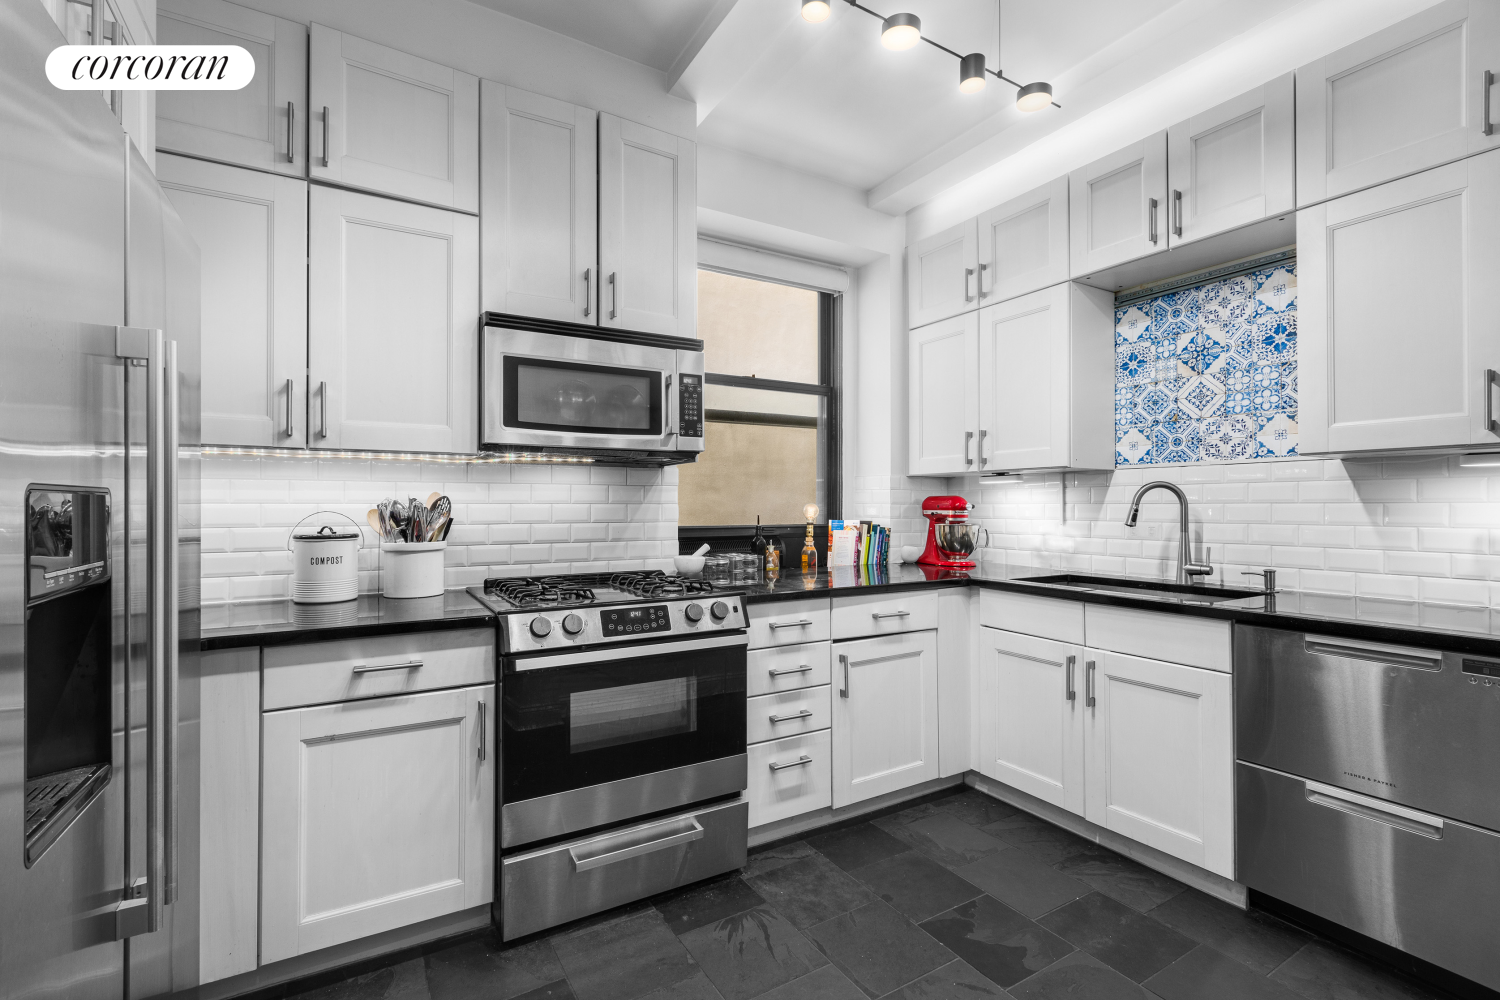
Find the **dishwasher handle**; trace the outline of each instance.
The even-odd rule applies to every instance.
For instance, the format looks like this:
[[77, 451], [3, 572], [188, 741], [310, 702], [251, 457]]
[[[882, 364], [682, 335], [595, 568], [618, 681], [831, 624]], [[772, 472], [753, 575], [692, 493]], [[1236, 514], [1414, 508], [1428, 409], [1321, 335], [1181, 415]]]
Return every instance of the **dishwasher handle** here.
[[1310, 803], [1383, 824], [1398, 829], [1433, 839], [1443, 839], [1444, 820], [1439, 817], [1332, 786], [1310, 780], [1304, 780], [1305, 798]]

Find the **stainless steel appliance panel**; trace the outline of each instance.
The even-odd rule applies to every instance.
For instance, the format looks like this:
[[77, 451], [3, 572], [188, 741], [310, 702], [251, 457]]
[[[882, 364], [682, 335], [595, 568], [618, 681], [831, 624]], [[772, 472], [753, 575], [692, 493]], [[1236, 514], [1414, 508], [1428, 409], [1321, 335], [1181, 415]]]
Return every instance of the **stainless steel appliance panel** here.
[[674, 815], [597, 836], [591, 836], [503, 859], [501, 865], [502, 938], [509, 940], [744, 866], [747, 852], [748, 803], [736, 800]]
[[1239, 759], [1500, 831], [1500, 796], [1492, 793], [1500, 766], [1500, 662], [1458, 654], [1239, 625], [1235, 630], [1236, 740]]
[[1500, 927], [1500, 834], [1442, 817], [1393, 806], [1385, 801], [1243, 762], [1237, 763], [1237, 881], [1492, 988], [1500, 990], [1500, 950], [1496, 946], [1496, 929]]

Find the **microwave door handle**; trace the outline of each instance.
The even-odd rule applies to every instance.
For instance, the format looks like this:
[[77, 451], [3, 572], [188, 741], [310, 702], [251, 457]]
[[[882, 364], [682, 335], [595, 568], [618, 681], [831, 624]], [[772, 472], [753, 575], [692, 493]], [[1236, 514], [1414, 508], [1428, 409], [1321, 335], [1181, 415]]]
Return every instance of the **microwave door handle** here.
[[674, 399], [672, 388], [674, 375], [667, 373], [665, 381], [665, 389], [667, 413], [666, 428], [666, 435], [674, 438], [677, 434]]

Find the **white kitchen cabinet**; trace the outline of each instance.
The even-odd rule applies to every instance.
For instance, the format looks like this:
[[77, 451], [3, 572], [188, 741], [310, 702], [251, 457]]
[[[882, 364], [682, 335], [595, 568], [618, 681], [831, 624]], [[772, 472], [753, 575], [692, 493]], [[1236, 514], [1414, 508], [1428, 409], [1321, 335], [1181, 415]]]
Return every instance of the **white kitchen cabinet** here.
[[979, 421], [979, 390], [978, 365], [979, 316], [972, 312], [943, 320], [909, 332], [909, 475], [953, 475], [976, 471], [974, 450]]
[[928, 237], [907, 248], [908, 326], [912, 329], [976, 309], [979, 302], [977, 274], [979, 262], [978, 229], [975, 219]]
[[314, 23], [310, 35], [309, 103], [314, 113], [309, 118], [310, 175], [315, 179], [467, 212], [478, 212], [478, 79], [471, 75]]
[[598, 127], [599, 226], [598, 259], [602, 282], [597, 291], [600, 326], [643, 332], [690, 337], [696, 332], [697, 250], [696, 237], [696, 148], [694, 142], [601, 112]]
[[1490, 0], [1447, 0], [1296, 70], [1297, 204], [1307, 205], [1449, 162], [1500, 145], [1500, 93], [1491, 74], [1500, 75], [1500, 5]]
[[1294, 210], [1296, 202], [1295, 181], [1294, 75], [1289, 72], [1253, 90], [1169, 128], [1167, 141], [1169, 186], [1168, 246], [1176, 246]]
[[1077, 277], [1167, 249], [1167, 133], [1159, 132], [1070, 173], [1070, 205], [1069, 209], [1071, 277]]
[[1299, 276], [1300, 452], [1304, 454], [1459, 447], [1500, 442], [1490, 422], [1500, 411], [1500, 399], [1486, 372], [1500, 369], [1500, 284], [1493, 280], [1500, 268], [1500, 151], [1489, 152], [1314, 206], [1298, 213]]
[[266, 713], [263, 718], [261, 926], [261, 963], [269, 963], [487, 903], [493, 899], [494, 853], [493, 829], [496, 745], [494, 740], [495, 688], [488, 685]]
[[162, 153], [158, 158], [157, 177], [197, 244], [201, 254], [202, 305], [202, 441], [213, 444], [261, 447], [302, 447], [306, 445], [307, 337], [307, 183], [298, 179]]
[[983, 213], [978, 218], [978, 272], [977, 289], [980, 306], [991, 304], [1066, 281], [1069, 276], [1069, 178], [1065, 175], [1034, 190]]
[[164, 45], [239, 45], [251, 54], [257, 70], [248, 85], [237, 91], [162, 90], [156, 93], [156, 149], [300, 177], [306, 177], [308, 124], [307, 81], [308, 28], [304, 25], [222, 0], [162, 0], [157, 11], [157, 42]]
[[484, 310], [575, 322], [596, 323], [598, 299], [598, 155], [597, 112], [485, 80], [481, 81], [481, 302]]
[[476, 450], [477, 404], [478, 220], [473, 216], [316, 185], [310, 189], [309, 220], [308, 444], [318, 448], [464, 452]]
[[1115, 455], [1112, 398], [1114, 359], [1113, 296], [1109, 292], [1069, 281], [983, 308], [979, 314], [979, 418], [974, 467], [979, 473], [1036, 469], [1113, 469]]
[[939, 776], [937, 639], [934, 630], [834, 644], [832, 740], [832, 799], [836, 808], [915, 785]]
[[1230, 674], [1109, 652], [1085, 650], [1084, 700], [1091, 691], [1096, 704], [1083, 702], [1087, 820], [1224, 877], [1234, 877], [1233, 723], [1232, 680]]
[[980, 630], [978, 733], [979, 772], [1080, 816], [1085, 810], [1084, 712], [1082, 647], [1073, 644], [985, 627]]
[[829, 807], [832, 803], [831, 730], [823, 730], [752, 745], [748, 748], [746, 800], [748, 804], [748, 827], [753, 830], [764, 825]]

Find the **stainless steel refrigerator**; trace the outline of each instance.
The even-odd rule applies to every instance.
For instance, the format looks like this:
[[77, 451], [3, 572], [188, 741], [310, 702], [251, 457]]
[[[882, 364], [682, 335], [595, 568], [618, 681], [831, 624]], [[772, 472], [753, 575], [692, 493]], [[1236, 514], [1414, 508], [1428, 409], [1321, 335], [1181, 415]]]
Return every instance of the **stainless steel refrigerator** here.
[[44, 77], [44, 59], [64, 38], [39, 0], [0, 0], [0, 509], [0, 997], [130, 1000], [197, 985], [197, 750], [199, 323], [198, 251], [100, 93], [56, 91]]

